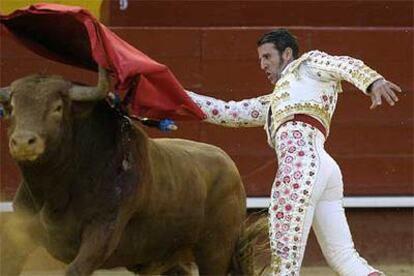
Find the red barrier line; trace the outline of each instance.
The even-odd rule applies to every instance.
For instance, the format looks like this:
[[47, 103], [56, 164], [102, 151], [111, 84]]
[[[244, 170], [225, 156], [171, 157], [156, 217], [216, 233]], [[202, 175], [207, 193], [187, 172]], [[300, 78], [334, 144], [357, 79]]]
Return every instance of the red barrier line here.
[[341, 30], [358, 31], [362, 30], [383, 31], [414, 31], [414, 26], [382, 27], [373, 27], [366, 26], [354, 27], [326, 26], [322, 27], [318, 26], [297, 26], [269, 25], [267, 26], [237, 26], [209, 27], [188, 27], [166, 26], [153, 26], [149, 27], [141, 26], [109, 26], [109, 28], [113, 30], [124, 29], [131, 29], [154, 30], [195, 30], [261, 30], [271, 28], [281, 27], [285, 27], [290, 30], [319, 30], [323, 31], [328, 30]]

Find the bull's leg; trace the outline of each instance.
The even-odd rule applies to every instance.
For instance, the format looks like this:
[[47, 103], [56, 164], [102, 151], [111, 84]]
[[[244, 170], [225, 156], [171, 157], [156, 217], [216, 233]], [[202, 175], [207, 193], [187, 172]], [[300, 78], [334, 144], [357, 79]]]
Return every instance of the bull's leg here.
[[107, 218], [111, 218], [106, 221], [96, 222], [91, 222], [90, 224], [86, 225], [82, 233], [81, 244], [77, 255], [74, 260], [70, 263], [66, 272], [66, 275], [90, 275], [104, 263], [117, 247], [125, 226], [134, 210], [133, 206], [131, 202], [125, 201], [123, 206], [118, 209], [114, 209], [113, 212], [118, 212], [115, 214], [106, 214]]
[[228, 274], [230, 270], [231, 261], [231, 257], [234, 249], [234, 243], [230, 242], [226, 242], [220, 241], [215, 242], [203, 242], [200, 249], [197, 255], [197, 263], [199, 270], [199, 275], [221, 275], [223, 276]]
[[105, 224], [95, 224], [87, 225], [82, 234], [82, 240], [78, 254], [72, 263], [70, 263], [65, 275], [90, 275], [103, 264], [106, 259], [110, 256], [117, 246], [118, 244], [121, 233], [121, 226], [116, 224], [115, 222], [109, 222]]
[[185, 263], [178, 263], [176, 266], [169, 270], [163, 273], [163, 275], [174, 276], [197, 276], [199, 275], [198, 268], [195, 262], [187, 262]]
[[243, 187], [237, 175], [230, 173], [225, 175], [221, 175], [214, 187], [220, 187], [210, 191], [208, 200], [206, 206], [213, 206], [207, 210], [205, 218], [205, 228], [201, 231], [199, 241], [197, 242], [196, 253], [196, 261], [200, 275], [227, 275], [230, 271], [232, 258], [243, 222], [245, 215], [245, 201]]
[[178, 275], [189, 276], [194, 276], [199, 275], [198, 270], [198, 268], [195, 262], [195, 257], [194, 257], [192, 249], [184, 249], [186, 250], [181, 250], [176, 252], [172, 258], [170, 258], [170, 262], [174, 264], [173, 265], [170, 269], [166, 270], [163, 271], [162, 275], [169, 275], [174, 276]]
[[161, 262], [154, 262], [147, 264], [139, 271], [139, 275], [167, 275], [174, 276], [172, 275], [189, 276], [199, 276], [198, 268], [195, 262], [195, 258], [193, 254], [192, 249], [183, 249], [176, 252], [170, 256], [165, 260]]
[[17, 214], [12, 214], [11, 217], [6, 223], [0, 236], [0, 275], [6, 275], [10, 276], [15, 275], [19, 275], [29, 254], [36, 248], [36, 245], [29, 234], [29, 231], [33, 231], [33, 224], [31, 219]]

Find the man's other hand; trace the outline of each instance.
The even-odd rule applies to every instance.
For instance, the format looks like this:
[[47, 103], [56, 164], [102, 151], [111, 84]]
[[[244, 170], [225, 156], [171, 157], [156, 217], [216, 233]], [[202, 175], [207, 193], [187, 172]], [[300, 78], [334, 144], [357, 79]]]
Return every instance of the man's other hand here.
[[389, 81], [383, 79], [379, 79], [372, 83], [369, 94], [371, 98], [372, 104], [370, 107], [371, 110], [382, 104], [382, 98], [383, 98], [387, 101], [389, 105], [394, 106], [395, 103], [399, 100], [395, 92], [403, 93], [400, 87], [393, 83]]

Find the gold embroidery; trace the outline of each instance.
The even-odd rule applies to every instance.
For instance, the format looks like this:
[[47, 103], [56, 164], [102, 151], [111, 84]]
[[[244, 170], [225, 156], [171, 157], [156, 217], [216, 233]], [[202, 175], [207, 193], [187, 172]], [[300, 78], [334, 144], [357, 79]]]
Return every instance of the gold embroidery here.
[[274, 256], [272, 253], [271, 260], [271, 269], [272, 275], [278, 275], [280, 273], [281, 269], [280, 270], [281, 262], [281, 258], [275, 254]]
[[353, 70], [351, 74], [350, 75], [352, 79], [352, 81], [359, 89], [364, 90], [365, 90], [368, 85], [372, 83], [375, 79], [377, 79], [381, 77], [378, 73], [367, 66], [363, 65], [363, 67], [358, 69], [359, 70]]
[[[351, 82], [357, 87], [365, 92], [367, 86], [382, 76], [367, 66], [360, 61], [349, 58], [342, 57], [332, 58], [330, 56], [317, 51], [313, 51], [305, 54], [295, 61], [287, 68], [286, 72], [280, 81], [276, 84], [270, 99], [270, 104], [272, 112], [272, 123], [268, 130], [270, 132], [277, 129], [281, 124], [290, 118], [295, 114], [307, 114], [319, 119], [329, 133], [331, 118], [337, 102], [336, 93], [343, 92], [340, 81], [344, 79]], [[335, 73], [340, 75], [332, 88], [334, 98], [330, 99], [328, 103], [320, 103], [318, 100], [309, 102], [297, 102], [302, 97], [298, 95], [298, 99], [292, 98], [292, 102], [290, 102], [291, 94], [296, 91], [290, 91], [291, 82], [295, 82], [295, 78], [299, 78], [299, 66], [305, 60], [316, 65], [315, 67], [319, 69], [318, 73], [324, 70], [331, 75], [331, 78], [335, 80]], [[324, 94], [331, 94], [329, 93], [321, 93]]]
[[329, 128], [331, 119], [331, 115], [329, 110], [325, 110], [323, 106], [319, 104], [311, 103], [297, 103], [293, 105], [288, 105], [282, 108], [283, 109], [279, 109], [271, 102], [273, 111], [272, 118], [274, 126], [274, 129], [277, 129], [280, 124], [288, 117], [294, 114], [308, 114], [314, 116], [320, 120], [328, 132]]
[[270, 100], [272, 106], [277, 106], [280, 102], [289, 98], [290, 94], [288, 92], [284, 92], [279, 95], [275, 94], [274, 94]]
[[272, 97], [272, 94], [267, 94], [269, 95], [265, 95], [258, 97], [258, 101], [263, 105], [265, 105], [269, 103]]
[[365, 68], [364, 67], [363, 72], [367, 74], [371, 72], [373, 70], [366, 66], [365, 67]]
[[280, 89], [287, 88], [285, 87], [289, 86], [290, 82], [287, 80], [283, 81], [279, 83], [278, 81], [275, 86], [274, 91], [276, 91]]

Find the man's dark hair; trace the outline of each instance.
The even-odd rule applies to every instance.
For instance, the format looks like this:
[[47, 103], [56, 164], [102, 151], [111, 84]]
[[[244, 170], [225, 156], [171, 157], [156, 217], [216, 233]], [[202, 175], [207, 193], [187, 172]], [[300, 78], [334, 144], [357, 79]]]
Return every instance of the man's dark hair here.
[[280, 56], [287, 47], [291, 48], [292, 50], [293, 55], [294, 59], [297, 59], [299, 54], [299, 48], [298, 43], [296, 37], [291, 34], [288, 30], [281, 28], [279, 28], [266, 33], [258, 40], [257, 45], [258, 47], [266, 43], [272, 43], [279, 52]]

